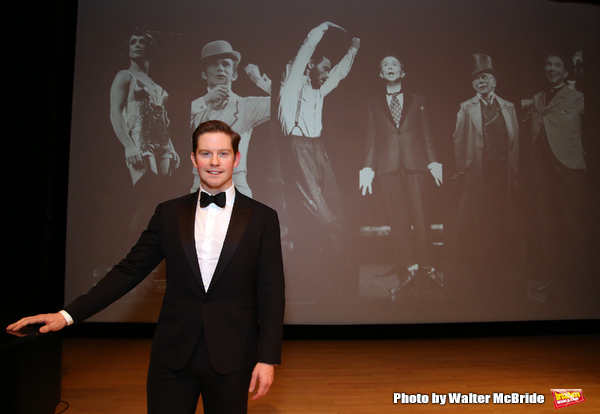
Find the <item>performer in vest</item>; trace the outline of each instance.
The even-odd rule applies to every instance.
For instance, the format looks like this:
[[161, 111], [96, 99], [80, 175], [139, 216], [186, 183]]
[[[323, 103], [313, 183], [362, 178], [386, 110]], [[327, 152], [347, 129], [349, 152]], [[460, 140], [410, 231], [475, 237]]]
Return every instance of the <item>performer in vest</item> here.
[[481, 54], [470, 55], [472, 84], [477, 94], [460, 105], [453, 137], [456, 168], [455, 180], [458, 191], [458, 202], [453, 241], [453, 252], [455, 257], [462, 259], [471, 266], [476, 275], [482, 273], [498, 273], [516, 260], [516, 241], [514, 234], [513, 196], [517, 183], [519, 144], [519, 128], [514, 105], [501, 98], [495, 93], [496, 79], [491, 57]]

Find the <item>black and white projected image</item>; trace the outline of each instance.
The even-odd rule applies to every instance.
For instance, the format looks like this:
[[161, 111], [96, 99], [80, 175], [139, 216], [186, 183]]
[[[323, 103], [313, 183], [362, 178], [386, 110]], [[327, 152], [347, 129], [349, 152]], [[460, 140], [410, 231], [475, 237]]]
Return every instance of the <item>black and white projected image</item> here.
[[[242, 136], [242, 161], [233, 175], [237, 190], [275, 208], [279, 213], [286, 279], [286, 324], [391, 324], [599, 318], [600, 279], [594, 272], [600, 256], [594, 253], [600, 229], [599, 165], [600, 89], [594, 75], [600, 65], [600, 6], [592, 4], [546, 1], [407, 0], [360, 2], [341, 0], [178, 2], [163, 0], [80, 0], [78, 11], [69, 178], [65, 302], [83, 293], [125, 255], [160, 202], [198, 190], [199, 183], [190, 159], [192, 130], [208, 118], [224, 121]], [[161, 265], [140, 286], [91, 319], [95, 321], [152, 322], [156, 318], [169, 277]], [[119, 57], [118, 45], [125, 42], [127, 54]]]
[[[239, 148], [241, 155], [240, 163], [234, 170], [233, 180], [236, 187], [243, 194], [252, 197], [252, 192], [247, 179], [247, 160], [250, 148], [250, 141], [253, 129], [257, 126], [269, 120], [271, 108], [271, 99], [269, 95], [271, 90], [271, 81], [265, 73], [261, 75], [259, 67], [255, 64], [249, 63], [244, 67], [244, 71], [256, 86], [264, 92], [266, 96], [239, 97], [233, 90], [232, 85], [239, 75], [238, 68], [242, 57], [240, 52], [234, 50], [228, 41], [217, 40], [208, 43], [203, 47], [200, 59], [200, 70], [202, 78], [206, 81], [206, 94], [194, 100], [191, 105], [191, 126], [192, 132], [200, 123], [210, 120], [219, 120], [225, 122], [233, 128], [241, 137]], [[197, 191], [200, 184], [196, 169], [193, 169], [194, 180], [191, 192]]]
[[[156, 205], [163, 200], [162, 192], [173, 178], [173, 171], [179, 168], [181, 161], [169, 134], [169, 118], [167, 110], [169, 93], [151, 78], [151, 67], [159, 57], [160, 46], [152, 31], [135, 26], [121, 44], [122, 55], [129, 63], [128, 67], [117, 72], [110, 88], [110, 120], [115, 136], [123, 147], [124, 161], [129, 172], [132, 187], [129, 194], [133, 207], [127, 228], [119, 237], [124, 239], [126, 247], [133, 246], [144, 229]], [[140, 286], [128, 294], [127, 300], [161, 298], [165, 287], [164, 269], [159, 265]], [[96, 267], [93, 271], [94, 282], [105, 275], [111, 268], [107, 267]], [[126, 201], [120, 200], [123, 206], [127, 205]]]
[[484, 286], [491, 283], [500, 288], [519, 272], [518, 242], [515, 218], [515, 194], [518, 190], [519, 164], [519, 124], [514, 104], [500, 97], [502, 85], [497, 82], [493, 59], [485, 54], [475, 54], [469, 57], [469, 74], [476, 95], [460, 104], [454, 134], [454, 154], [456, 169], [453, 179], [458, 199], [452, 244], [452, 256], [463, 265], [462, 270], [478, 275], [473, 280]]
[[373, 192], [373, 178], [377, 178], [382, 197], [394, 245], [394, 266], [377, 276], [381, 277], [394, 275], [399, 281], [388, 289], [390, 295], [419, 293], [423, 291], [443, 292], [443, 274], [437, 270], [433, 261], [429, 237], [431, 225], [428, 221], [424, 205], [429, 199], [426, 195], [433, 187], [443, 185], [442, 166], [438, 161], [426, 113], [425, 99], [404, 89], [401, 85], [406, 74], [401, 58], [390, 54], [379, 61], [382, 84], [376, 97], [367, 103], [366, 154], [364, 165], [359, 174], [359, 186], [363, 197]]
[[323, 124], [328, 122], [323, 112], [327, 97], [349, 73], [360, 46], [360, 41], [356, 36], [337, 46], [346, 52], [339, 62], [334, 62], [319, 48], [322, 38], [332, 31], [347, 32], [343, 27], [331, 22], [324, 22], [309, 32], [295, 55], [286, 66], [279, 92], [278, 118], [281, 125], [281, 169], [284, 189], [285, 209], [282, 213], [282, 222], [286, 232], [285, 255], [288, 265], [288, 301], [310, 303], [332, 300], [333, 296], [342, 296], [353, 281], [347, 277], [345, 240], [347, 228], [342, 195], [322, 137]]
[[130, 63], [129, 68], [117, 72], [110, 90], [110, 120], [116, 136], [124, 148], [125, 161], [129, 170], [133, 187], [132, 195], [135, 199], [136, 207], [129, 231], [132, 245], [146, 225], [148, 214], [160, 199], [156, 191], [161, 181], [171, 176], [173, 170], [179, 167], [180, 159], [169, 136], [169, 120], [166, 107], [169, 96], [167, 92], [150, 78], [151, 61], [159, 46], [150, 32], [135, 28], [124, 44]]
[[587, 164], [583, 142], [582, 129], [584, 110], [583, 55], [581, 51], [557, 51], [551, 51], [539, 62], [540, 76], [546, 77], [546, 84], [543, 90], [534, 95], [531, 119], [531, 133], [533, 160], [533, 179], [540, 251], [536, 271], [540, 275], [538, 288], [558, 291], [575, 287], [583, 288], [591, 282], [592, 275], [589, 271], [588, 238], [585, 210], [586, 176]]

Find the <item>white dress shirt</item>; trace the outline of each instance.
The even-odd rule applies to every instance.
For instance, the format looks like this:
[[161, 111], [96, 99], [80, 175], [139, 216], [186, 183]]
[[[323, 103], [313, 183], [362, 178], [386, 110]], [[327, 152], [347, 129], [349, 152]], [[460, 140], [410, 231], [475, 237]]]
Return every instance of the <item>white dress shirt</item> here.
[[226, 192], [226, 204], [224, 208], [211, 204], [203, 208], [200, 207], [199, 196], [195, 218], [195, 227], [194, 234], [196, 251], [205, 291], [207, 292], [219, 259], [229, 224], [235, 199], [235, 187], [232, 185]]
[[356, 47], [351, 46], [340, 62], [331, 69], [328, 79], [323, 83], [319, 89], [314, 89], [311, 84], [310, 78], [305, 75], [306, 68], [317, 46], [322, 39], [328, 27], [326, 24], [322, 24], [309, 32], [293, 61], [287, 65], [285, 75], [281, 85], [278, 113], [284, 135], [303, 136], [313, 138], [320, 137], [322, 126], [322, 111], [324, 97], [337, 87], [340, 81], [348, 75], [358, 51]]
[[490, 93], [488, 96], [489, 101], [485, 99], [484, 98], [480, 93], [477, 93], [478, 98], [479, 96], [480, 102], [481, 102], [487, 106], [493, 104], [495, 97], [495, 96], [494, 92], [490, 92]]

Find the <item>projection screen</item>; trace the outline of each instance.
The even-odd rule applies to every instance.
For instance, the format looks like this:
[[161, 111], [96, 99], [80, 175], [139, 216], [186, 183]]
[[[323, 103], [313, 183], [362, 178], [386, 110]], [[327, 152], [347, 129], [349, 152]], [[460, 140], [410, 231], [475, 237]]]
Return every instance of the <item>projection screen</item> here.
[[[600, 317], [593, 241], [598, 237], [597, 210], [597, 87], [600, 11], [594, 4], [534, 1], [420, 0], [320, 1], [80, 0], [78, 9], [69, 174], [65, 298], [67, 303], [84, 293], [129, 251], [160, 202], [198, 189], [190, 158], [192, 128], [204, 119], [221, 119], [242, 135], [243, 164], [235, 187], [279, 211], [286, 276], [286, 324], [379, 324], [584, 319]], [[99, 322], [156, 322], [167, 280], [162, 264], [132, 291], [90, 320]], [[217, 57], [235, 61], [225, 97], [216, 98], [207, 67]], [[388, 78], [395, 75], [387, 62], [400, 62], [399, 79], [403, 94], [397, 127], [387, 104]], [[564, 74], [564, 89], [551, 98], [551, 78]], [[549, 68], [547, 56], [559, 57], [564, 69]], [[134, 56], [134, 42], [145, 42], [144, 56]], [[560, 109], [550, 116], [553, 99], [565, 99]], [[482, 103], [486, 87], [493, 89], [493, 101]], [[143, 167], [133, 161], [137, 153], [144, 161]]]

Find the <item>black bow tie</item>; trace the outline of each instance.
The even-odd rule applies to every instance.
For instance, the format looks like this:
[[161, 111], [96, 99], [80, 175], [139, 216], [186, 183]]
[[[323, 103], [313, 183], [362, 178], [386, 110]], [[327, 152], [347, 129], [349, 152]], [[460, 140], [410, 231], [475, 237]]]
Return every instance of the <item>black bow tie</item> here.
[[205, 192], [201, 192], [200, 202], [200, 206], [203, 208], [213, 203], [219, 207], [223, 208], [226, 203], [226, 192], [221, 192], [213, 196]]

